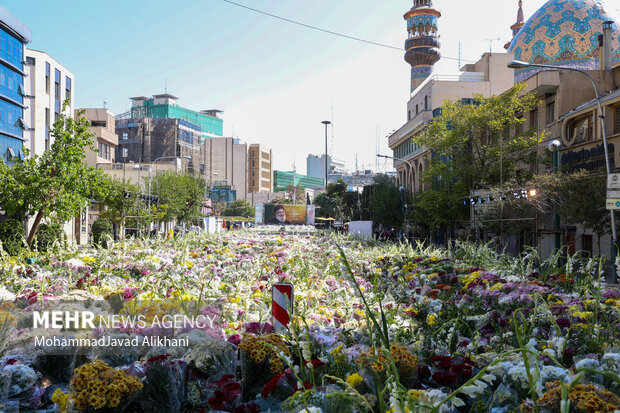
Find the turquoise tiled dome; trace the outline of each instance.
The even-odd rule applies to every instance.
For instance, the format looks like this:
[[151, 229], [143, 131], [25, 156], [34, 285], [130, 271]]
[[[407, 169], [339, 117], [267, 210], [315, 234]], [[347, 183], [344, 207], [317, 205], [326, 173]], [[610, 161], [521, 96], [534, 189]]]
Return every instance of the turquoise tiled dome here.
[[604, 21], [613, 21], [612, 32], [612, 57], [614, 63], [620, 62], [620, 0], [549, 0], [525, 23], [511, 43], [509, 51], [514, 53], [514, 59], [533, 63], [563, 65], [584, 69], [594, 69], [599, 67], [599, 44], [598, 37], [602, 32], [602, 26]]

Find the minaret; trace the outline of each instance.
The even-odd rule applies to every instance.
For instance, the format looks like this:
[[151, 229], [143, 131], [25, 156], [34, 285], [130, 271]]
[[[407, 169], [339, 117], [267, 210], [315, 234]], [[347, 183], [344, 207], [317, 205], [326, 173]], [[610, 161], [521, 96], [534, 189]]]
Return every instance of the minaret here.
[[405, 61], [411, 65], [411, 91], [415, 90], [426, 78], [432, 74], [434, 65], [440, 58], [440, 46], [437, 22], [442, 13], [432, 8], [432, 0], [414, 0], [414, 5], [404, 16], [407, 23], [408, 38], [405, 43]]
[[504, 47], [505, 49], [509, 49], [509, 47], [521, 28], [523, 27], [524, 23], [524, 15], [522, 7], [522, 1], [520, 0], [518, 4], [519, 6], [517, 14], [517, 21], [510, 28], [512, 31], [513, 36], [512, 40], [507, 43]]

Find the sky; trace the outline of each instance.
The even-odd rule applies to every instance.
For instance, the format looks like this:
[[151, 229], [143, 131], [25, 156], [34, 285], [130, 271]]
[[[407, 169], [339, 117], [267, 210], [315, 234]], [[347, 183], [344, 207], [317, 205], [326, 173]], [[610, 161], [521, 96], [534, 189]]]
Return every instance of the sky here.
[[[273, 150], [274, 169], [306, 173], [306, 157], [310, 154], [322, 155], [325, 150], [325, 119], [333, 122], [328, 128], [328, 152], [335, 158], [345, 161], [349, 170], [366, 169], [392, 170], [390, 161], [377, 163], [376, 153], [392, 154], [387, 145], [387, 136], [406, 122], [406, 104], [409, 98], [410, 67], [404, 60], [404, 44], [407, 34], [403, 14], [413, 6], [413, 0], [234, 0], [239, 4], [325, 30], [390, 46], [383, 47], [303, 27], [220, 0], [87, 0], [0, 0], [0, 4], [31, 28], [33, 40], [28, 47], [46, 52], [73, 73], [76, 107], [106, 107], [116, 114], [124, 113], [130, 106], [129, 97], [167, 92], [179, 97], [178, 104], [194, 110], [218, 109], [223, 111], [224, 136], [234, 136], [250, 144], [257, 143]], [[433, 0], [433, 6], [442, 13], [439, 23], [442, 59], [435, 65], [435, 74], [458, 74], [459, 42], [462, 65], [476, 60], [489, 49], [504, 52], [503, 45], [513, 37], [509, 28], [516, 20], [518, 0]], [[523, 8], [526, 20], [547, 0], [524, 0]]]

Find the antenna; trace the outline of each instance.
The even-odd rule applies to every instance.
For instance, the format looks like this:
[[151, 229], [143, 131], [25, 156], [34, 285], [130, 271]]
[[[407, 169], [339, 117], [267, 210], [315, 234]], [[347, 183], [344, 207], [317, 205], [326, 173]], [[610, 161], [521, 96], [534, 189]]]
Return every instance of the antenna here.
[[498, 42], [502, 39], [499, 37], [497, 38], [492, 38], [482, 39], [489, 41], [489, 52], [491, 55], [492, 51], [492, 42], [494, 41], [498, 41]]
[[359, 170], [358, 163], [358, 155], [356, 152], [356, 156], [355, 160], [356, 158], [355, 164], [356, 172], [360, 171]]
[[167, 94], [167, 79], [165, 79], [165, 94]]
[[460, 70], [462, 66], [461, 65], [461, 41], [459, 41], [458, 44], [458, 66], [457, 70]]

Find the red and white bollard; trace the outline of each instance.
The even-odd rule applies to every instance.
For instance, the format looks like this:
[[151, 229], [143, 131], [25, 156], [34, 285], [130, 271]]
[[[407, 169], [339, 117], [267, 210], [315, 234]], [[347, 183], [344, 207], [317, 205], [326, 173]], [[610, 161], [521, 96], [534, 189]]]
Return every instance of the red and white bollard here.
[[286, 333], [288, 330], [288, 326], [293, 313], [293, 285], [289, 283], [277, 283], [272, 286], [272, 323], [277, 333]]

